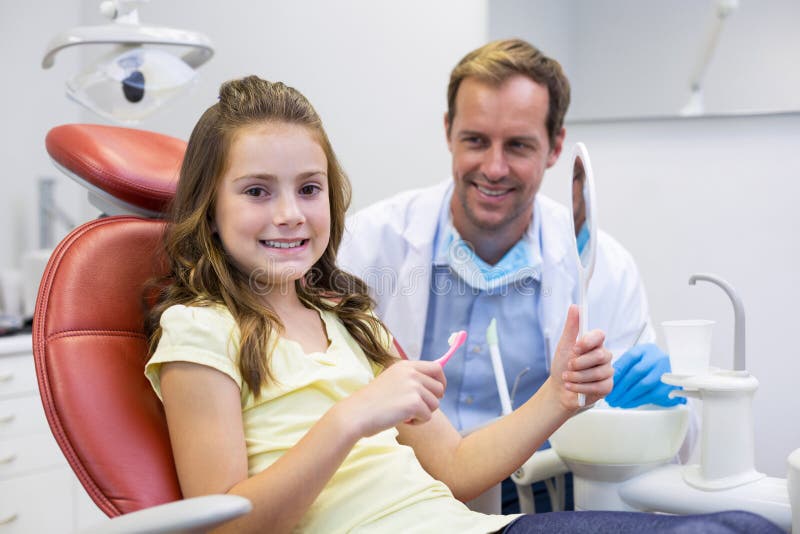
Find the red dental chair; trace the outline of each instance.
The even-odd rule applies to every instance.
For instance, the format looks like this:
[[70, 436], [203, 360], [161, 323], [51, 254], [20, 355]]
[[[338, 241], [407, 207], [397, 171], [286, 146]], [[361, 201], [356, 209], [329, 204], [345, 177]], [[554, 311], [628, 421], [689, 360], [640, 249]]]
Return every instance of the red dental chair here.
[[182, 500], [162, 406], [142, 372], [149, 353], [144, 328], [144, 283], [165, 270], [165, 263], [158, 253], [164, 222], [157, 219], [173, 196], [185, 142], [155, 133], [98, 125], [65, 125], [50, 130], [45, 144], [56, 165], [88, 188], [94, 204], [108, 215], [78, 227], [59, 244], [49, 260], [39, 290], [33, 324], [33, 350], [40, 394], [51, 430], [74, 472], [100, 510], [115, 519], [101, 525], [102, 532], [201, 532], [251, 510], [249, 500], [227, 494]]

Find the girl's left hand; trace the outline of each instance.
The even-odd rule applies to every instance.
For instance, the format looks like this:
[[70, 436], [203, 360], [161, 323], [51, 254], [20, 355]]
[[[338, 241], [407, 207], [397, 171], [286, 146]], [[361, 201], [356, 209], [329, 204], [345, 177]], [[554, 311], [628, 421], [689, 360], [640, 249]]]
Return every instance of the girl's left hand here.
[[586, 397], [586, 405], [590, 405], [606, 396], [613, 388], [614, 369], [611, 364], [612, 355], [603, 345], [605, 334], [599, 330], [592, 330], [576, 340], [579, 328], [579, 308], [574, 305], [569, 308], [565, 327], [553, 358], [550, 379], [557, 387], [560, 403], [567, 410], [573, 412], [578, 410], [578, 393], [583, 393]]

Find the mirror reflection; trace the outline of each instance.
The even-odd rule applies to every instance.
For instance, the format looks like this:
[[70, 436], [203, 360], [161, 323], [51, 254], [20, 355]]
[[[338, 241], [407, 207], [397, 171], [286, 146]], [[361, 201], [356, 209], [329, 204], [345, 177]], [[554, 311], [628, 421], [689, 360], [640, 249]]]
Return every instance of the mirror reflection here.
[[572, 196], [573, 218], [577, 249], [582, 264], [585, 268], [587, 265], [587, 258], [583, 253], [590, 238], [590, 232], [589, 225], [586, 224], [587, 212], [587, 204], [589, 195], [586, 183], [586, 176], [583, 161], [580, 157], [576, 157], [573, 168]]
[[[576, 158], [573, 170], [573, 186], [572, 191], [573, 213], [574, 225], [576, 237], [580, 235], [586, 219], [584, 194], [585, 172], [582, 161], [579, 157]], [[579, 244], [579, 250], [582, 248]]]
[[800, 110], [800, 31], [800, 0], [506, 0], [489, 3], [489, 38], [522, 37], [561, 62], [571, 82], [572, 101], [566, 122], [607, 119], [770, 113]]

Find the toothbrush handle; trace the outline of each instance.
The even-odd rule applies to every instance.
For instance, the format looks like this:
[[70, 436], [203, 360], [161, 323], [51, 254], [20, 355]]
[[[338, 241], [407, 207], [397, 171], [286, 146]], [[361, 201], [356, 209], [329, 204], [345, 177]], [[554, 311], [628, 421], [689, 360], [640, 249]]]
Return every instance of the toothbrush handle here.
[[451, 345], [445, 354], [435, 361], [441, 366], [442, 368], [449, 360], [460, 346], [461, 345]]

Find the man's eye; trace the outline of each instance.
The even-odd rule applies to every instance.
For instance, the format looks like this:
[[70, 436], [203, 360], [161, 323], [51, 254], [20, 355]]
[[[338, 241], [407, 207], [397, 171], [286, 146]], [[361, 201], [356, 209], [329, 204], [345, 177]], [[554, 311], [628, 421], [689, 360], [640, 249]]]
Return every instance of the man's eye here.
[[510, 148], [516, 151], [524, 151], [528, 152], [533, 151], [534, 148], [531, 144], [520, 141], [512, 141], [508, 144]]

